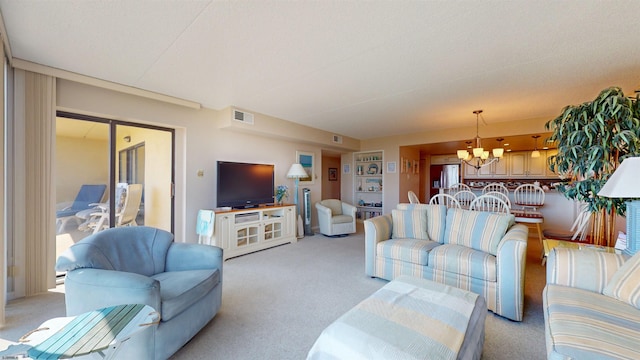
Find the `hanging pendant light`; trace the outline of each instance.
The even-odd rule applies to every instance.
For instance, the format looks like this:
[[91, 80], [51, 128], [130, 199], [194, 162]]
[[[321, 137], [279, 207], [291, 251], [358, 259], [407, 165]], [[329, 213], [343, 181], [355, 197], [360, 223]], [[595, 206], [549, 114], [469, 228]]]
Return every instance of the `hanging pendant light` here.
[[457, 151], [457, 157], [463, 162], [477, 169], [497, 161], [504, 155], [504, 148], [494, 148], [491, 153], [489, 151], [485, 151], [482, 146], [481, 139], [479, 136], [479, 117], [483, 110], [476, 110], [472, 112], [476, 115], [476, 129], [475, 146], [470, 154], [467, 149]]
[[535, 139], [535, 144], [534, 149], [531, 154], [531, 157], [534, 158], [538, 158], [540, 157], [540, 153], [537, 148], [537, 139], [541, 136], [539, 135], [534, 135], [531, 137]]

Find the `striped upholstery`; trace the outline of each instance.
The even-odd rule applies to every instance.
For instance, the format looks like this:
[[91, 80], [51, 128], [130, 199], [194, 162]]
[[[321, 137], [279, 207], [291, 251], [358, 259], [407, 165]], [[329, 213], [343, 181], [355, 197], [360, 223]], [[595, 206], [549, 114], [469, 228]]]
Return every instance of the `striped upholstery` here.
[[474, 211], [451, 208], [447, 213], [445, 243], [461, 245], [487, 252], [496, 256], [498, 244], [506, 232], [512, 219], [512, 215], [504, 215], [487, 212]]
[[572, 251], [573, 249], [556, 247], [549, 253], [547, 264], [547, 283], [578, 288], [591, 291], [598, 293], [602, 293], [605, 286], [616, 272], [623, 264], [626, 256], [617, 254], [595, 251]]
[[[521, 224], [512, 225], [498, 243], [494, 255], [457, 244], [447, 244], [438, 246], [439, 242], [413, 239], [391, 239], [393, 222], [391, 213], [365, 220], [365, 271], [368, 276], [391, 280], [403, 275], [423, 278], [467, 290], [483, 296], [486, 300], [488, 309], [497, 314], [516, 321], [522, 321], [524, 304], [524, 281], [528, 228]], [[398, 207], [406, 210], [419, 208], [428, 209], [428, 204], [399, 204]], [[436, 207], [437, 214], [427, 213], [427, 221], [447, 212], [443, 205], [444, 213]], [[461, 223], [461, 227], [473, 226], [473, 223]], [[448, 233], [446, 226], [441, 232]], [[443, 226], [449, 224], [445, 221]]]
[[435, 269], [489, 281], [496, 281], [496, 257], [485, 252], [472, 249], [465, 246], [450, 244], [446, 244], [433, 249], [429, 254], [429, 266]]
[[422, 279], [410, 277], [402, 277], [390, 282], [340, 317], [323, 331], [308, 353], [307, 359], [480, 359], [484, 340], [484, 326], [486, 315], [486, 306], [483, 298], [473, 293]]
[[590, 291], [552, 284], [548, 284], [543, 291], [543, 298], [545, 322], [545, 334], [548, 359], [640, 359], [640, 313], [636, 308], [609, 297]]
[[624, 264], [613, 276], [611, 280], [603, 290], [603, 294], [624, 302], [628, 303], [636, 308], [640, 309], [640, 252], [638, 252], [626, 262]]
[[402, 203], [397, 205], [397, 210], [421, 210], [426, 211], [427, 225], [427, 231], [429, 239], [440, 243], [444, 242], [446, 223], [447, 210], [446, 206], [442, 205], [416, 204], [410, 204]]
[[427, 265], [429, 258], [429, 252], [435, 247], [439, 246], [440, 244], [431, 240], [409, 239], [393, 239], [378, 243], [377, 253], [383, 257], [399, 260], [408, 261], [414, 264], [423, 265]]
[[393, 222], [392, 229], [392, 239], [405, 238], [419, 239], [428, 240], [429, 238], [427, 231], [427, 215], [426, 211], [420, 210], [398, 210], [394, 209], [392, 212], [392, 218]]

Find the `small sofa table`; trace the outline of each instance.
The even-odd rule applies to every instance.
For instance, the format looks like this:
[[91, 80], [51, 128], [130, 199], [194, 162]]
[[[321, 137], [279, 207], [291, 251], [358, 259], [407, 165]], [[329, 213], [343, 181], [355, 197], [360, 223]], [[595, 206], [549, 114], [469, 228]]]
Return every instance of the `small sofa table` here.
[[137, 333], [143, 330], [149, 331], [159, 323], [161, 317], [152, 307], [140, 304], [131, 304], [114, 306], [88, 312], [77, 316], [54, 318], [43, 323], [39, 328], [32, 331], [22, 337], [19, 342], [29, 346], [22, 347], [22, 352], [14, 357], [0, 356], [0, 358], [24, 359], [61, 359], [81, 357], [92, 354], [97, 355], [105, 359], [115, 359], [121, 345]]
[[480, 359], [483, 349], [487, 308], [484, 298], [474, 293], [425, 279], [406, 276], [400, 276], [387, 284], [343, 315], [324, 330], [308, 353], [307, 359], [469, 359]]

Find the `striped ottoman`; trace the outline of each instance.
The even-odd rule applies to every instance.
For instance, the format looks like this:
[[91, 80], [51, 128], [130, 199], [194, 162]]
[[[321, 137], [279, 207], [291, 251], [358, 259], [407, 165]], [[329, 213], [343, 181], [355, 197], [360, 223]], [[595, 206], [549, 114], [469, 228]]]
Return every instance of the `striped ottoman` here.
[[402, 276], [390, 282], [342, 316], [324, 330], [308, 353], [307, 359], [480, 359], [484, 342], [484, 325], [487, 312], [487, 306], [484, 298], [474, 293], [424, 279]]

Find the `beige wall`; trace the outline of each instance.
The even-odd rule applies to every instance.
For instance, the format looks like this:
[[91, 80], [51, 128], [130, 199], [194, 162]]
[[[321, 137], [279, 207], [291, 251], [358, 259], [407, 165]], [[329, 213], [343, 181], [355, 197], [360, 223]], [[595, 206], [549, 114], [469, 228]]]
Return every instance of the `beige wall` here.
[[[343, 137], [343, 144], [333, 144], [331, 133], [298, 125], [255, 112], [254, 125], [239, 124], [231, 120], [231, 110], [193, 109], [60, 79], [57, 84], [57, 105], [60, 110], [127, 121], [157, 125], [176, 129], [176, 190], [175, 209], [177, 241], [196, 242], [197, 238], [195, 231], [195, 218], [198, 210], [216, 207], [216, 160], [275, 164], [275, 183], [287, 185], [293, 192], [294, 184], [293, 179], [287, 179], [286, 174], [291, 164], [295, 161], [296, 151], [314, 152], [316, 161], [315, 169], [316, 177], [314, 184], [301, 186], [311, 188], [311, 199], [314, 203], [320, 200], [322, 180], [326, 176], [322, 170], [321, 159], [322, 148], [347, 153], [359, 148], [359, 141]], [[317, 225], [317, 218], [313, 216], [313, 226]], [[203, 171], [203, 176], [196, 176], [199, 170]]]
[[109, 146], [107, 141], [90, 140], [60, 136], [56, 138], [56, 202], [60, 203], [74, 200], [82, 184], [103, 184], [108, 186], [108, 178]]

